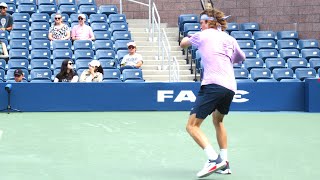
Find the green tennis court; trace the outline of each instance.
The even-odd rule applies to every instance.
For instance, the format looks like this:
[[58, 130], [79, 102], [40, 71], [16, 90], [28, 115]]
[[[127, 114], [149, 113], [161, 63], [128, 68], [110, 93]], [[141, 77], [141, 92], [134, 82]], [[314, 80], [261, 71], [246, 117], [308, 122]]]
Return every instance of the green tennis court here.
[[[197, 146], [185, 131], [185, 126], [188, 116], [188, 112], [84, 112], [80, 113], [24, 113], [0, 114], [0, 180], [108, 180], [164, 180], [168, 179], [179, 180], [197, 179], [195, 175], [202, 167], [206, 159], [204, 152]], [[233, 175], [227, 176], [213, 174], [205, 179], [260, 180], [280, 179], [285, 180], [317, 179], [320, 175], [318, 170], [320, 159], [319, 153], [320, 147], [320, 114], [296, 112], [230, 112], [225, 121], [229, 137], [229, 158]], [[215, 148], [217, 149], [214, 130], [211, 119], [207, 119], [203, 126], [204, 131], [209, 134]]]

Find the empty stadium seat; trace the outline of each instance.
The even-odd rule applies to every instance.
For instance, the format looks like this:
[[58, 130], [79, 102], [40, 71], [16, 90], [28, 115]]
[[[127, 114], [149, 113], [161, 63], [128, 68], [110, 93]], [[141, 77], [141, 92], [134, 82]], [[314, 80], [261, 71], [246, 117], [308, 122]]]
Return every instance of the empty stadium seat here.
[[280, 49], [279, 53], [281, 58], [285, 59], [286, 60], [289, 58], [298, 58], [299, 56], [299, 51], [296, 49]]
[[254, 68], [263, 68], [264, 63], [262, 59], [258, 58], [255, 58], [251, 59], [246, 59], [244, 62], [244, 67], [249, 71]]
[[15, 22], [29, 22], [30, 18], [30, 14], [26, 13], [13, 13], [12, 15], [14, 23]]
[[60, 13], [68, 14], [68, 15], [72, 14], [76, 14], [78, 11], [78, 6], [74, 5], [60, 5], [59, 9]]
[[12, 26], [12, 30], [16, 30], [14, 31], [19, 30], [24, 30], [29, 31], [29, 22], [14, 22]]
[[240, 26], [240, 30], [243, 31], [252, 31], [250, 32], [258, 31], [260, 30], [259, 25], [258, 23], [254, 22], [250, 22], [246, 23], [241, 23]]
[[79, 7], [83, 5], [95, 5], [95, 3], [96, 5], [95, 0], [78, 0], [77, 3], [77, 4]]
[[100, 6], [99, 7], [99, 13], [104, 14], [106, 14], [108, 16], [111, 14], [117, 14], [118, 12], [117, 6], [115, 5], [102, 5]]
[[294, 71], [298, 68], [307, 68], [308, 66], [307, 67], [308, 61], [306, 59], [302, 58], [290, 58], [287, 60], [288, 66], [288, 68], [290, 68]]
[[50, 41], [45, 39], [35, 39], [31, 41], [31, 45], [32, 49], [51, 49], [50, 46]]
[[309, 59], [310, 67], [315, 69], [316, 70], [320, 69], [320, 58], [311, 58]]
[[90, 23], [106, 23], [107, 21], [107, 16], [104, 14], [91, 14], [89, 17]]
[[48, 31], [50, 27], [49, 23], [47, 22], [35, 22], [31, 23], [31, 25], [30, 30], [33, 31], [39, 30], [40, 31]]
[[121, 40], [131, 40], [131, 33], [128, 31], [115, 31], [113, 34], [112, 38], [110, 38], [114, 41]]
[[107, 59], [115, 59], [115, 54], [114, 50], [109, 50], [99, 49], [101, 50], [97, 50], [96, 53], [96, 59], [100, 60]]
[[141, 69], [124, 69], [122, 73], [123, 77], [123, 82], [144, 82], [143, 75]]
[[280, 82], [287, 82], [285, 83], [292, 82], [302, 82], [298, 79], [294, 78], [295, 79], [281, 79]]
[[72, 44], [71, 40], [55, 40], [53, 41], [52, 42], [52, 48], [53, 50], [58, 49], [71, 49], [72, 45]]
[[93, 22], [95, 23], [91, 23], [91, 25], [90, 25], [93, 31], [106, 31], [110, 28], [109, 27], [107, 23], [97, 22]]
[[74, 42], [74, 43], [73, 47], [74, 45], [74, 50], [83, 49], [92, 49], [93, 45], [92, 46], [92, 41], [90, 40], [77, 40], [75, 41]]
[[116, 56], [116, 58], [118, 61], [120, 63], [124, 56], [128, 54], [129, 53], [128, 50], [118, 50]]
[[234, 70], [234, 74], [236, 79], [248, 79], [249, 77], [249, 71], [247, 69], [239, 68], [235, 68]]
[[36, 13], [37, 9], [36, 5], [19, 5], [18, 8], [18, 12], [21, 13], [26, 13], [31, 14]]
[[[7, 72], [7, 78], [5, 79], [9, 80], [13, 80], [14, 78], [14, 73], [15, 69], [8, 69]], [[23, 79], [27, 81], [28, 81], [29, 71], [26, 69], [20, 69], [22, 70], [24, 75]]]
[[61, 6], [62, 5], [76, 5], [76, 1], [74, 0], [58, 0], [58, 4]]
[[34, 49], [36, 50], [32, 50], [30, 54], [32, 60], [33, 59], [50, 59], [51, 57], [51, 51], [47, 49]]
[[265, 60], [266, 66], [266, 68], [270, 69], [271, 71], [275, 68], [285, 68], [286, 63], [284, 59], [282, 58], [268, 58]]
[[56, 59], [72, 59], [72, 56], [73, 54], [71, 49], [55, 49], [57, 50], [53, 50], [53, 57], [54, 61]]
[[52, 63], [52, 69], [57, 70], [55, 69], [60, 69], [63, 61], [66, 59], [63, 58], [61, 59], [54, 59]]
[[315, 69], [311, 68], [297, 68], [295, 72], [296, 76], [296, 78], [302, 80], [300, 81], [304, 81], [307, 78], [316, 78], [316, 73]]
[[13, 49], [9, 51], [9, 55], [10, 61], [13, 59], [28, 59], [29, 54], [29, 50], [25, 49]]
[[277, 58], [278, 56], [278, 51], [275, 49], [261, 49], [258, 51], [259, 57], [263, 60], [265, 60], [267, 58]]
[[94, 59], [94, 54], [93, 50], [83, 49], [79, 50], [75, 50], [74, 52], [75, 60], [80, 59]]
[[5, 70], [6, 68], [6, 61], [4, 59], [0, 59], [0, 69], [1, 69]]
[[276, 45], [275, 41], [273, 40], [256, 40], [255, 43], [257, 52], [258, 51], [261, 49], [275, 49]]
[[245, 49], [241, 50], [245, 53], [245, 57], [248, 58], [256, 58], [257, 56], [257, 51], [254, 49]]
[[182, 32], [183, 37], [186, 37], [187, 36], [189, 31], [200, 31], [201, 29], [200, 23], [185, 23], [183, 27], [183, 34]]
[[51, 69], [51, 60], [47, 59], [32, 59], [30, 62], [30, 69]]
[[296, 40], [300, 39], [298, 37], [298, 32], [296, 31], [280, 31], [278, 32], [277, 33], [277, 39], [279, 40], [288, 39], [292, 39]]
[[240, 83], [252, 83], [255, 82], [251, 79], [236, 79], [237, 84]]
[[8, 69], [28, 69], [29, 65], [29, 61], [26, 59], [10, 59], [8, 62]]
[[251, 78], [252, 79], [255, 81], [257, 81], [259, 79], [269, 79], [273, 78], [271, 76], [271, 71], [269, 69], [263, 68], [254, 68], [250, 70]]
[[253, 40], [237, 40], [238, 43], [240, 48], [243, 49], [253, 49], [254, 48], [254, 44]]
[[318, 40], [314, 39], [303, 39], [305, 40], [300, 40], [298, 41], [299, 49], [311, 49], [309, 48], [313, 49], [314, 48], [319, 49], [319, 45]]
[[[47, 69], [32, 69], [30, 72], [30, 82], [34, 82], [40, 80], [42, 82], [51, 82], [52, 72], [51, 70]], [[47, 81], [42, 81], [45, 80]]]
[[81, 69], [88, 69], [88, 65], [91, 61], [91, 59], [79, 59], [75, 61], [75, 64], [76, 70]]
[[231, 22], [227, 24], [227, 28], [226, 31], [230, 33], [233, 31], [238, 31], [239, 29], [239, 24], [234, 22]]
[[50, 15], [56, 13], [58, 11], [58, 7], [55, 5], [39, 5], [38, 9], [39, 13], [46, 13]]
[[120, 78], [120, 70], [118, 69], [104, 69], [103, 80], [103, 82], [122, 82]]
[[[100, 59], [101, 67], [104, 69], [116, 69], [118, 67], [118, 63], [117, 60], [113, 59]], [[105, 71], [104, 72], [105, 74]]]
[[127, 50], [128, 48], [127, 43], [131, 42], [131, 40], [117, 40], [116, 42], [115, 40], [114, 47], [115, 51], [117, 52], [119, 50]]
[[89, 15], [92, 14], [97, 14], [98, 9], [96, 5], [82, 5], [80, 6], [79, 7], [79, 11], [80, 13]]
[[187, 23], [199, 23], [199, 16], [196, 14], [181, 14], [178, 18], [178, 20], [179, 32], [183, 32], [184, 24]]
[[94, 34], [96, 40], [107, 40], [111, 39], [111, 33], [108, 31], [95, 31]]
[[29, 31], [22, 31], [18, 30], [20, 31], [14, 31], [14, 30], [10, 32], [10, 37], [11, 41], [13, 39], [24, 39], [28, 40], [29, 38]]
[[114, 32], [117, 31], [128, 31], [128, 24], [126, 23], [111, 23], [110, 26], [109, 30], [111, 33], [112, 36]]
[[277, 42], [278, 50], [283, 49], [297, 49], [297, 44], [296, 40], [292, 39], [286, 39], [284, 40], [278, 40]]
[[279, 81], [283, 79], [294, 79], [294, 73], [292, 69], [284, 68], [276, 68], [272, 70], [273, 75], [274, 79], [277, 79], [275, 80]]
[[7, 4], [8, 7], [6, 12], [10, 14], [12, 14], [16, 12], [16, 5], [14, 4]]
[[38, 4], [36, 5], [56, 5], [56, 1], [54, 0], [38, 0]]
[[33, 13], [31, 16], [31, 22], [49, 22], [50, 20], [50, 18], [48, 14], [46, 13]]
[[320, 58], [320, 50], [318, 49], [303, 49], [302, 48], [301, 53], [302, 58], [306, 58], [308, 60], [311, 58]]
[[36, 40], [41, 40], [39, 39], [44, 40], [48, 40], [48, 31], [31, 31], [31, 41]]
[[275, 32], [271, 31], [255, 31], [253, 34], [253, 39], [258, 40], [274, 40], [276, 39], [276, 35]]
[[18, 3], [19, 1], [19, 5], [36, 5], [36, 0], [19, 0]]
[[237, 40], [252, 40], [252, 33], [249, 31], [233, 31], [229, 34]]
[[121, 22], [126, 22], [126, 15], [124, 14], [110, 14], [108, 17], [107, 21], [110, 25], [110, 23]]
[[113, 49], [113, 41], [109, 40], [96, 40], [94, 43], [94, 48], [96, 51], [98, 50], [105, 49], [103, 50], [109, 49]]
[[29, 40], [25, 39], [14, 39], [10, 41], [10, 49], [28, 49], [29, 51]]

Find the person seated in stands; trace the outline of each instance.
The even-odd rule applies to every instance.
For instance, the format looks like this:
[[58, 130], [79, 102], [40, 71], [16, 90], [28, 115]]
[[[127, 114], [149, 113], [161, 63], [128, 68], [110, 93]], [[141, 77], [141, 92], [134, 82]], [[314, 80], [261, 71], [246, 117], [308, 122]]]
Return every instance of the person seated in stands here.
[[83, 72], [80, 77], [80, 82], [102, 82], [103, 76], [103, 70], [99, 61], [97, 60], [92, 60], [89, 64], [89, 69], [84, 71]]
[[73, 67], [73, 63], [72, 60], [67, 59], [62, 62], [61, 69], [60, 73], [57, 74], [54, 80], [54, 82], [78, 82], [79, 77], [78, 76], [77, 72], [75, 71]]
[[5, 43], [0, 40], [0, 59], [5, 59], [7, 62], [9, 58], [8, 53], [7, 47]]
[[49, 40], [53, 41], [54, 40], [69, 40], [70, 38], [70, 29], [68, 25], [63, 23], [62, 16], [60, 13], [56, 13], [54, 18], [54, 22], [52, 26], [50, 27], [48, 36]]
[[79, 14], [78, 17], [79, 24], [74, 26], [72, 29], [72, 40], [93, 40], [95, 39], [92, 28], [89, 26], [85, 24], [86, 16], [83, 14]]
[[136, 52], [136, 43], [134, 42], [131, 42], [127, 43], [129, 54], [125, 55], [122, 60], [121, 63], [121, 69], [120, 67], [121, 74], [124, 69], [137, 69], [141, 68], [142, 64], [143, 64], [143, 60], [141, 55], [137, 53]]
[[14, 78], [15, 82], [23, 82], [24, 74], [22, 70], [20, 69], [16, 69], [14, 72]]
[[1, 2], [0, 5], [0, 12], [1, 10], [0, 17], [0, 30], [3, 31], [10, 31], [12, 30], [13, 18], [10, 14], [7, 13], [7, 9], [8, 7], [6, 3], [5, 2]]

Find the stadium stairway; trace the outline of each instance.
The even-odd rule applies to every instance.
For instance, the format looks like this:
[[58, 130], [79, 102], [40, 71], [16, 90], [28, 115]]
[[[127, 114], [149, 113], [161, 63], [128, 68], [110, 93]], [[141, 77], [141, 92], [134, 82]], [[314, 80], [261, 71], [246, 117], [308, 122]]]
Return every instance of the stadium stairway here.
[[[137, 53], [139, 53], [143, 56], [144, 63], [142, 67], [143, 72], [143, 76], [146, 82], [169, 82], [169, 70], [160, 70], [161, 61], [157, 60], [158, 50], [157, 46], [158, 42], [149, 42], [149, 35], [147, 31], [148, 23], [148, 19], [127, 19], [129, 26], [129, 30], [131, 33], [132, 39], [136, 42], [137, 46]], [[187, 64], [185, 58], [187, 57], [184, 55], [182, 55], [182, 52], [177, 40], [178, 27], [167, 27], [166, 23], [161, 24], [161, 28], [165, 28], [169, 42], [171, 46], [171, 56], [176, 56], [180, 66], [180, 81], [191, 82], [194, 78], [194, 74], [191, 74], [190, 68], [190, 64]], [[157, 32], [154, 37], [158, 37]]]

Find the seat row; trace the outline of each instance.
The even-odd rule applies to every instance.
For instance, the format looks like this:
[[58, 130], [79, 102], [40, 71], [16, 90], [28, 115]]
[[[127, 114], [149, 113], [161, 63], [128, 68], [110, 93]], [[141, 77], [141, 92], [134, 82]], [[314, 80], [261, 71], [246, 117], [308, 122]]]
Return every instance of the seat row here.
[[260, 58], [263, 60], [267, 59], [268, 58], [275, 58], [280, 57], [286, 60], [290, 58], [297, 58], [301, 57], [306, 59], [308, 60], [311, 58], [319, 58], [320, 56], [320, 50], [318, 49], [302, 49], [300, 54], [299, 49], [280, 49], [279, 51], [276, 49], [261, 49], [258, 51], [257, 51], [254, 49], [243, 49], [243, 51], [245, 54], [246, 58]]
[[86, 5], [96, 5], [96, 4], [95, 0], [58, 0], [58, 3], [54, 0], [4, 0], [2, 1], [8, 4], [23, 5], [56, 5], [58, 4], [59, 6], [62, 5], [79, 5], [77, 6]]
[[241, 49], [254, 49], [258, 50], [263, 49], [279, 49], [277, 50], [284, 49], [296, 49], [300, 50], [303, 49], [312, 48], [319, 49], [319, 45], [318, 40], [314, 39], [301, 39], [297, 41], [293, 39], [275, 41], [271, 39], [267, 40], [256, 40], [255, 42], [252, 40], [237, 40], [238, 43]]

